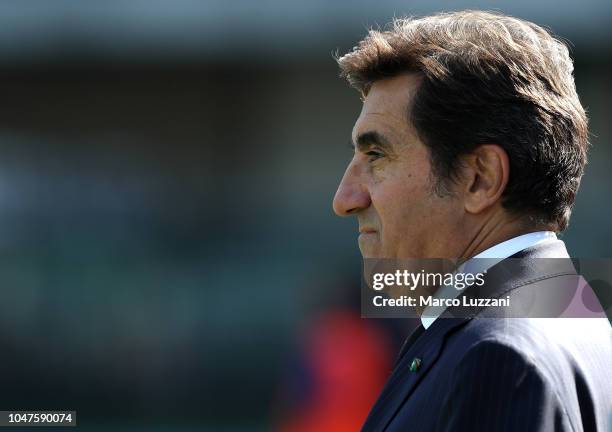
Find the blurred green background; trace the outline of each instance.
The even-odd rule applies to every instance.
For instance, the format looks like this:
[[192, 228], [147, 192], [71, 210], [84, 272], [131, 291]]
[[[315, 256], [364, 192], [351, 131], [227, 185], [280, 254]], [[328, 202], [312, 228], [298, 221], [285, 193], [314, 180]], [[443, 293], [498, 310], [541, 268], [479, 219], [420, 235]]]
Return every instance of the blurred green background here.
[[[277, 427], [283, 389], [310, 323], [333, 308], [358, 310], [360, 258], [356, 241], [356, 222], [334, 217], [330, 204], [351, 152], [347, 145], [361, 103], [357, 94], [338, 78], [332, 52], [347, 52], [372, 25], [387, 23], [393, 17], [467, 8], [493, 9], [538, 22], [570, 41], [578, 91], [589, 114], [593, 148], [568, 232], [563, 237], [574, 257], [610, 257], [612, 246], [610, 184], [610, 77], [612, 73], [612, 2], [593, 0], [564, 4], [553, 1], [389, 1], [288, 2], [142, 1], [133, 0], [96, 2], [41, 1], [0, 2], [0, 78], [2, 99], [0, 121], [0, 409], [77, 409], [81, 430], [269, 430]], [[410, 323], [374, 323], [391, 335], [393, 351]]]

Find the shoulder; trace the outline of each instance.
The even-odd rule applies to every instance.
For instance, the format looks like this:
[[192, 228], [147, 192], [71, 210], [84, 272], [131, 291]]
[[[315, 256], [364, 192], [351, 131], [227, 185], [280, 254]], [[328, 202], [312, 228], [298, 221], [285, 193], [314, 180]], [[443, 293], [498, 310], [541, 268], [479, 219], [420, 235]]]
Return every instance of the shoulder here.
[[607, 319], [553, 318], [510, 318], [506, 319], [484, 318], [473, 319], [460, 331], [448, 342], [463, 351], [463, 356], [478, 356], [490, 350], [512, 353], [512, 357], [539, 367], [552, 362], [576, 361], [583, 357], [599, 357], [612, 358], [612, 329]]
[[522, 400], [531, 400], [531, 405], [524, 408], [537, 407], [550, 411], [549, 415], [574, 423], [586, 414], [594, 425], [598, 417], [604, 418], [609, 408], [607, 402], [612, 392], [612, 383], [608, 378], [609, 360], [612, 356], [612, 332], [608, 319], [474, 319], [447, 341], [455, 358], [451, 367], [451, 394], [468, 405], [470, 399], [511, 406], [522, 405]]

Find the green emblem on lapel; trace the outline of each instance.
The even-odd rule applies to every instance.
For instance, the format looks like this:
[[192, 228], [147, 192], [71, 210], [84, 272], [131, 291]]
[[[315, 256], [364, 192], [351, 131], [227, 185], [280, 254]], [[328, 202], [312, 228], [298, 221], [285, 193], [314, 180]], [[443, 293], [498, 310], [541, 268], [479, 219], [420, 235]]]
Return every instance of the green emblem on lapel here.
[[421, 359], [416, 357], [412, 360], [412, 361], [410, 365], [410, 372], [417, 372], [419, 369], [421, 365]]

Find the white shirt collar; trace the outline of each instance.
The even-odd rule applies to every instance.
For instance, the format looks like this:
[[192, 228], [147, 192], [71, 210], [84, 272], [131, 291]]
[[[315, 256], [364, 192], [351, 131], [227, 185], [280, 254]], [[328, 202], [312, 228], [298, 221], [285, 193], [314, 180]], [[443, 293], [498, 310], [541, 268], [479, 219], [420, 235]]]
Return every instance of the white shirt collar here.
[[[477, 272], [483, 272], [502, 260], [511, 256], [525, 249], [541, 243], [557, 239], [556, 234], [550, 231], [539, 231], [518, 236], [493, 246], [483, 251], [464, 263], [462, 267], [466, 266], [473, 258], [487, 258], [481, 263], [486, 263], [486, 268], [479, 268]], [[429, 328], [438, 317], [443, 313], [446, 308], [441, 306], [439, 307], [426, 307], [421, 317], [421, 323], [425, 329]], [[462, 292], [451, 286], [443, 286], [438, 289], [434, 295], [435, 298], [455, 298]]]

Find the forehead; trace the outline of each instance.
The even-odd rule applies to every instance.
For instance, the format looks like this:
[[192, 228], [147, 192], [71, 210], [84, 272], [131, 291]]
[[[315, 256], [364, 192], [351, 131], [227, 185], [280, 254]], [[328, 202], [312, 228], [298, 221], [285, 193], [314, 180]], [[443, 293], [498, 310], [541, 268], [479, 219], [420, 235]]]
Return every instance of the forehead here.
[[390, 134], [399, 134], [404, 135], [412, 131], [408, 122], [408, 109], [411, 100], [416, 92], [419, 82], [419, 77], [414, 74], [403, 74], [398, 76], [374, 82], [364, 101], [360, 115], [355, 125], [353, 132], [354, 137], [367, 130], [374, 130]]

